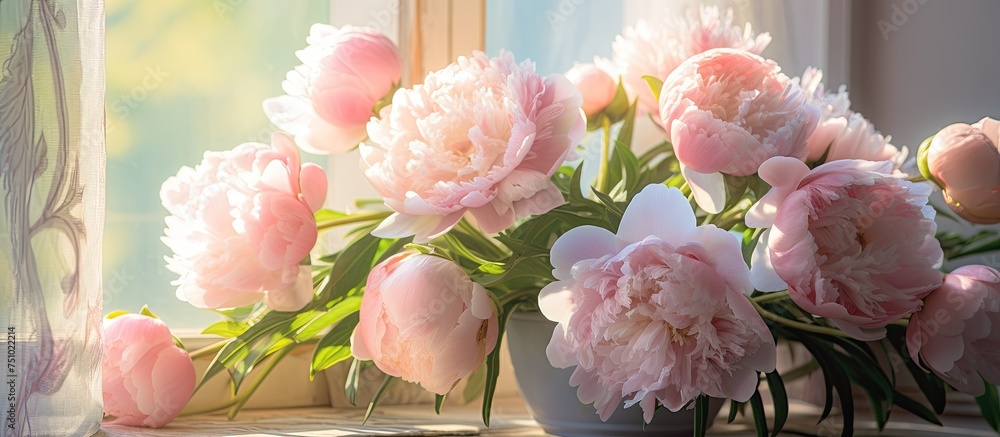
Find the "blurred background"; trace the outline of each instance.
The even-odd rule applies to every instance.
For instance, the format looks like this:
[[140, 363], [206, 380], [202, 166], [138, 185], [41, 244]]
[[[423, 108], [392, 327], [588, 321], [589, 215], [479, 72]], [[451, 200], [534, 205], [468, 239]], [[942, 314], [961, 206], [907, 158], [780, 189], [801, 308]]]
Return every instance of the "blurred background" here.
[[[847, 84], [854, 108], [873, 121], [880, 131], [914, 151], [923, 139], [953, 122], [973, 122], [985, 116], [1000, 118], [1000, 89], [995, 78], [1000, 65], [996, 52], [997, 29], [993, 22], [1000, 13], [1000, 2], [989, 0], [946, 1], [942, 0], [741, 0], [704, 1], [676, 0], [315, 0], [278, 3], [264, 0], [175, 0], [169, 1], [107, 0], [107, 219], [104, 254], [105, 312], [120, 309], [136, 311], [146, 303], [174, 328], [198, 329], [219, 318], [210, 312], [196, 309], [174, 297], [173, 274], [165, 269], [166, 248], [160, 241], [165, 213], [158, 196], [160, 184], [182, 166], [198, 164], [205, 150], [226, 150], [248, 141], [267, 142], [275, 129], [260, 111], [262, 99], [279, 95], [285, 73], [299, 64], [293, 52], [304, 47], [310, 25], [316, 22], [375, 26], [395, 39], [406, 54], [422, 53], [423, 64], [409, 67], [415, 77], [479, 46], [494, 56], [503, 47], [520, 59], [532, 58], [541, 74], [562, 73], [575, 63], [611, 56], [611, 43], [623, 27], [641, 18], [654, 23], [675, 19], [700, 3], [734, 8], [737, 23], [750, 22], [757, 32], [769, 32], [774, 39], [763, 56], [776, 60], [790, 77], [799, 75], [808, 65], [825, 69], [828, 89]], [[325, 165], [331, 176], [331, 207], [346, 208], [354, 198], [372, 196], [360, 181], [356, 153], [331, 158], [305, 155], [307, 160]], [[968, 262], [1000, 266], [998, 259], [974, 259]], [[939, 220], [945, 229], [970, 230], [965, 227]], [[411, 38], [416, 30], [423, 35], [418, 42]]]

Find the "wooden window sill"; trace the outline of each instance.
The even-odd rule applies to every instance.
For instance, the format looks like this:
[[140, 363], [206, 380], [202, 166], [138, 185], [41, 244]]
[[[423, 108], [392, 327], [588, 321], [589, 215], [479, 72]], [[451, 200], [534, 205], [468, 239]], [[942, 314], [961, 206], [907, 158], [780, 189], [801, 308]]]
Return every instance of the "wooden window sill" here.
[[[154, 437], [205, 436], [299, 436], [303, 437], [385, 435], [454, 436], [491, 435], [518, 436], [547, 436], [531, 418], [519, 397], [505, 397], [495, 399], [492, 416], [492, 426], [488, 429], [481, 424], [479, 401], [463, 406], [446, 406], [440, 417], [434, 414], [433, 405], [404, 405], [379, 407], [366, 424], [362, 425], [364, 409], [318, 407], [243, 411], [235, 421], [229, 421], [221, 414], [192, 416], [179, 418], [166, 427], [154, 430], [108, 425], [103, 428], [104, 436], [116, 437], [150, 436]], [[901, 412], [893, 412], [894, 419], [881, 434], [877, 431], [874, 423], [860, 411], [854, 435], [904, 436], [909, 437], [932, 436], [947, 436], [992, 437], [996, 435], [981, 418], [973, 416], [952, 416], [944, 418], [947, 428], [910, 420]], [[816, 425], [819, 410], [812, 406], [793, 402], [789, 420], [782, 435], [800, 435], [833, 436], [839, 435], [837, 416], [831, 416], [824, 424]], [[755, 436], [752, 424], [742, 417], [732, 424], [725, 423], [727, 414], [724, 408], [709, 432], [709, 436]]]

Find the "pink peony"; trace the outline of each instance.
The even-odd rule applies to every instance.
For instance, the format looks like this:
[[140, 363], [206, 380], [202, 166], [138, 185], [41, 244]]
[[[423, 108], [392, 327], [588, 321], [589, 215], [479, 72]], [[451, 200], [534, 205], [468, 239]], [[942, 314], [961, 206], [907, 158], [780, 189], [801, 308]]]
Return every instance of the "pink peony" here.
[[660, 102], [662, 120], [682, 167], [682, 171], [700, 206], [708, 212], [718, 213], [724, 208], [726, 195], [723, 174], [745, 176], [754, 174], [763, 162], [774, 156], [790, 156], [803, 159], [807, 154], [806, 140], [816, 127], [820, 112], [816, 105], [809, 102], [804, 92], [784, 75], [776, 64], [749, 52], [732, 49], [714, 49], [693, 57], [686, 61], [669, 76], [663, 86]]
[[1000, 122], [989, 118], [985, 118], [974, 125], [954, 124], [943, 129], [935, 135], [927, 152], [927, 165], [931, 174], [943, 188], [944, 198], [953, 211], [970, 222], [984, 224], [1000, 223], [1000, 136]]
[[654, 120], [660, 120], [658, 103], [643, 76], [650, 76], [663, 80], [684, 61], [693, 56], [714, 48], [734, 48], [760, 54], [769, 44], [771, 37], [766, 33], [755, 36], [748, 22], [742, 30], [733, 24], [733, 12], [731, 8], [722, 13], [717, 6], [703, 6], [698, 10], [690, 10], [685, 19], [654, 25], [642, 20], [638, 21], [635, 26], [626, 27], [613, 43], [613, 60], [601, 62], [613, 74], [622, 78], [622, 84], [631, 100], [639, 98], [639, 114], [652, 113]]
[[942, 274], [938, 269], [944, 256], [935, 235], [934, 209], [927, 202], [932, 188], [926, 184], [915, 184], [892, 175], [893, 163], [855, 160], [841, 160], [822, 165], [811, 171], [802, 161], [776, 156], [761, 166], [760, 177], [773, 187], [747, 214], [746, 225], [756, 228], [769, 228], [762, 236], [752, 259], [752, 279], [755, 287], [762, 291], [788, 290], [791, 298], [798, 306], [812, 314], [830, 319], [843, 331], [861, 340], [872, 341], [885, 337], [884, 326], [917, 310], [923, 297], [942, 283]]
[[602, 420], [607, 420], [624, 399], [626, 408], [639, 403], [647, 423], [652, 419], [657, 401], [674, 412], [702, 394], [746, 402], [756, 390], [759, 371], [767, 372], [775, 369], [775, 344], [767, 326], [744, 294], [753, 291], [737, 237], [711, 225], [697, 227], [694, 213], [678, 189], [652, 184], [636, 195], [626, 210], [617, 235], [597, 226], [576, 227], [559, 238], [550, 250], [556, 280], [539, 293], [539, 308], [548, 319], [558, 322], [546, 352], [552, 366], [563, 368], [577, 366], [569, 382], [577, 387], [580, 402], [593, 403]]
[[103, 321], [103, 333], [102, 382], [104, 413], [114, 417], [111, 423], [129, 426], [162, 427], [174, 419], [183, 409], [194, 392], [196, 379], [194, 366], [186, 351], [176, 347], [167, 325], [158, 319], [136, 314], [127, 314]]
[[366, 124], [372, 118], [375, 105], [399, 83], [402, 72], [402, 62], [394, 43], [383, 34], [373, 28], [346, 26], [340, 29], [324, 24], [314, 24], [307, 39], [308, 47], [295, 53], [303, 64], [288, 72], [282, 87], [286, 95], [264, 100], [263, 111], [276, 126], [293, 134], [300, 147], [310, 153], [324, 154], [344, 152], [357, 146], [366, 136]]
[[858, 159], [874, 161], [891, 161], [897, 171], [904, 166], [908, 153], [907, 147], [898, 148], [889, 143], [891, 137], [885, 137], [875, 130], [874, 125], [860, 114], [851, 110], [846, 86], [841, 86], [837, 93], [827, 93], [822, 82], [823, 71], [813, 68], [808, 68], [801, 78], [796, 78], [812, 102], [819, 106], [821, 114], [817, 128], [807, 140], [806, 147], [808, 153], [806, 161], [816, 161], [826, 155], [826, 162], [847, 159]]
[[1000, 272], [991, 267], [981, 266], [964, 266], [945, 276], [944, 283], [926, 298], [922, 309], [911, 316], [907, 332], [907, 349], [915, 362], [921, 362], [958, 390], [974, 396], [981, 396], [985, 391], [983, 377], [992, 384], [1000, 384], [1000, 339], [994, 333], [994, 327], [1000, 327]]
[[468, 212], [485, 232], [494, 233], [509, 227], [516, 219], [548, 211], [564, 202], [561, 194], [550, 178], [584, 134], [585, 121], [580, 109], [582, 99], [575, 87], [561, 75], [538, 76], [531, 62], [516, 63], [507, 51], [492, 59], [477, 51], [471, 58], [463, 57], [442, 70], [430, 73], [422, 84], [396, 93], [390, 106], [383, 109], [381, 119], [369, 122], [368, 130], [372, 143], [361, 146], [366, 176], [395, 212], [372, 233], [383, 238], [416, 235], [417, 242], [426, 241], [449, 230]]
[[185, 167], [163, 184], [160, 195], [163, 206], [172, 214], [165, 219], [167, 226], [163, 241], [175, 254], [167, 259], [169, 269], [181, 276], [175, 283], [178, 297], [200, 308], [230, 308], [254, 304], [263, 298], [268, 306], [278, 311], [296, 311], [310, 301], [313, 295], [310, 265], [303, 265], [317, 239], [317, 229], [313, 213], [321, 207], [325, 199], [327, 183], [324, 169], [310, 163], [302, 165], [295, 145], [286, 134], [274, 134], [271, 146], [258, 143], [247, 143], [225, 152], [206, 152], [202, 163], [194, 168]]
[[369, 276], [360, 311], [360, 321], [352, 336], [352, 353], [356, 359], [373, 360], [378, 368], [387, 374], [400, 377], [407, 381], [420, 383], [423, 388], [438, 394], [447, 394], [459, 380], [468, 376], [482, 364], [485, 356], [495, 349], [498, 335], [498, 319], [486, 289], [471, 280], [462, 268], [453, 262], [436, 256], [402, 253], [394, 256], [375, 267]]
[[615, 81], [603, 70], [592, 64], [576, 64], [565, 73], [565, 77], [576, 86], [583, 99], [582, 107], [586, 115], [590, 117], [601, 112], [611, 103], [617, 90]]

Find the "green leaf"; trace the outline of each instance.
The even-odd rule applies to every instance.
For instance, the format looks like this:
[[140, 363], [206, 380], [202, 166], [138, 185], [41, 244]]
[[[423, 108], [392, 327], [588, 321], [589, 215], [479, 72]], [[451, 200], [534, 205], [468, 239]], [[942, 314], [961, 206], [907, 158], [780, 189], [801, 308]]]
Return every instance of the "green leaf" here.
[[132, 314], [127, 311], [121, 310], [117, 310], [109, 313], [104, 317], [109, 320], [125, 315], [130, 314]]
[[577, 201], [584, 200], [585, 198], [582, 192], [582, 168], [586, 164], [582, 162], [577, 167], [573, 173], [571, 181], [569, 185], [570, 190], [569, 195], [569, 201]]
[[490, 263], [481, 264], [478, 268], [478, 270], [488, 274], [501, 274], [505, 272], [503, 263], [488, 262]]
[[615, 146], [615, 155], [623, 170], [624, 175], [622, 192], [627, 193], [627, 197], [622, 200], [630, 201], [633, 196], [638, 193], [638, 185], [639, 167], [638, 160], [629, 148], [619, 142]]
[[620, 79], [616, 91], [616, 92], [610, 104], [605, 108], [603, 112], [609, 119], [612, 124], [622, 120], [629, 108], [629, 103], [627, 95], [621, 83]]
[[988, 382], [984, 381], [986, 389], [985, 393], [981, 396], [977, 397], [976, 401], [984, 418], [994, 431], [1000, 432], [1000, 398], [996, 386]]
[[620, 206], [610, 197], [606, 194], [599, 191], [595, 189], [593, 192], [594, 194], [602, 204], [608, 208], [611, 213], [615, 215], [618, 219], [619, 222], [624, 213]]
[[641, 167], [645, 167], [658, 158], [662, 156], [673, 157], [673, 149], [672, 144], [668, 141], [664, 141], [638, 156]]
[[315, 221], [320, 222], [348, 217], [351, 215], [345, 213], [328, 209], [319, 209], [314, 215]]
[[364, 425], [370, 417], [380, 399], [383, 395], [392, 381], [396, 378], [392, 376], [386, 375], [386, 376], [378, 390], [375, 394], [368, 407], [365, 413], [362, 425]]
[[767, 182], [763, 181], [758, 174], [754, 174], [747, 177], [748, 187], [753, 193], [756, 199], [760, 199], [770, 190], [771, 186]]
[[323, 288], [319, 293], [321, 301], [328, 301], [342, 296], [366, 279], [373, 264], [373, 260], [380, 244], [380, 239], [369, 234], [363, 234], [350, 243], [342, 252], [334, 264]]
[[742, 246], [743, 258], [748, 265], [752, 265], [751, 263], [752, 255], [757, 246], [764, 231], [763, 229], [755, 229], [751, 228], [745, 230], [743, 233], [743, 241]]
[[731, 424], [736, 418], [738, 412], [743, 404], [730, 399], [729, 415], [728, 413], [727, 423]]
[[916, 161], [919, 171], [927, 180], [931, 181], [939, 187], [943, 189], [945, 185], [933, 175], [929, 168], [928, 158], [930, 146], [933, 140], [934, 134], [924, 140], [918, 148], [916, 157]]
[[624, 115], [624, 119], [615, 142], [621, 144], [627, 149], [631, 150], [637, 107], [637, 101], [632, 101]]
[[850, 380], [838, 361], [832, 354], [836, 353], [831, 345], [822, 343], [814, 337], [803, 335], [798, 335], [800, 342], [809, 350], [821, 367], [827, 387], [827, 405], [822, 416], [821, 421], [828, 415], [832, 404], [832, 393], [831, 386], [836, 389], [841, 405], [841, 412], [843, 423], [843, 431], [842, 436], [847, 437], [853, 435], [854, 421], [854, 412], [853, 391]]
[[725, 209], [727, 210], [737, 205], [742, 199], [748, 188], [748, 178], [741, 176], [734, 176], [726, 174], [724, 176], [725, 186], [727, 191]]
[[753, 396], [750, 398], [749, 402], [754, 418], [754, 424], [757, 436], [760, 437], [768, 437], [768, 432], [767, 421], [763, 403], [759, 390], [754, 392]]
[[479, 367], [470, 375], [466, 379], [466, 384], [463, 391], [463, 401], [466, 403], [470, 403], [483, 393], [486, 384], [487, 366], [485, 363]]
[[894, 391], [891, 383], [880, 369], [877, 363], [861, 364], [865, 361], [862, 356], [849, 354], [845, 355], [834, 351], [833, 354], [850, 380], [863, 390], [871, 405], [872, 412], [879, 430], [883, 430], [889, 419], [889, 413], [894, 400], [893, 395]]
[[149, 308], [148, 305], [143, 305], [143, 306], [140, 311], [140, 314], [144, 316], [150, 317], [155, 319], [159, 319], [159, 317], [154, 314]]
[[774, 409], [774, 424], [771, 436], [774, 437], [778, 436], [784, 425], [787, 419], [789, 410], [788, 399], [783, 382], [777, 371], [766, 373], [766, 378], [771, 396]]
[[935, 375], [922, 370], [919, 365], [909, 358], [905, 352], [906, 346], [905, 338], [907, 328], [891, 325], [887, 327], [887, 337], [895, 350], [900, 354], [900, 358], [904, 361], [906, 367], [923, 394], [925, 398], [937, 414], [943, 414], [946, 404], [946, 394], [944, 386], [940, 379]]
[[641, 79], [645, 80], [654, 97], [654, 100], [659, 101], [661, 91], [663, 87], [663, 81], [655, 76], [647, 75], [643, 75]]
[[694, 437], [704, 437], [708, 428], [709, 416], [708, 412], [709, 408], [710, 398], [702, 393], [696, 400], [694, 410]]
[[446, 395], [436, 394], [435, 397], [435, 411], [437, 415], [440, 415], [442, 410], [443, 405], [446, 398]]
[[958, 258], [990, 252], [996, 251], [1000, 250], [1000, 239], [996, 239], [996, 240], [989, 242], [970, 248], [965, 249], [957, 254], [953, 255], [953, 258]]
[[352, 313], [359, 311], [362, 299], [361, 295], [353, 295], [327, 303], [329, 309], [313, 319], [295, 334], [294, 339], [297, 342], [308, 341], [316, 336], [325, 329], [340, 321]]
[[351, 357], [350, 340], [354, 329], [357, 325], [359, 320], [359, 314], [356, 312], [339, 321], [336, 326], [320, 339], [313, 352], [310, 370], [310, 381], [314, 378], [315, 374]]
[[202, 334], [211, 335], [217, 335], [224, 338], [231, 338], [239, 335], [246, 331], [249, 327], [247, 323], [224, 320], [210, 325], [202, 331]]
[[490, 424], [490, 413], [500, 371], [500, 353], [507, 322], [511, 314], [529, 298], [529, 295], [521, 299], [514, 300], [501, 307], [498, 316], [499, 323], [497, 341], [493, 351], [487, 355], [485, 361], [487, 369], [485, 387], [483, 394], [482, 413], [483, 422], [488, 428]]
[[815, 161], [810, 164], [810, 168], [815, 168], [824, 164], [827, 160], [830, 152], [832, 148], [832, 142], [824, 151], [824, 153]]
[[[935, 413], [917, 401], [897, 391], [893, 391], [893, 398], [894, 404], [932, 424], [943, 426]], [[994, 428], [995, 430], [1000, 431], [1000, 429]]]
[[360, 372], [364, 364], [364, 362], [355, 358], [352, 361], [345, 383], [345, 396], [350, 403], [356, 406], [356, 397], [360, 380]]

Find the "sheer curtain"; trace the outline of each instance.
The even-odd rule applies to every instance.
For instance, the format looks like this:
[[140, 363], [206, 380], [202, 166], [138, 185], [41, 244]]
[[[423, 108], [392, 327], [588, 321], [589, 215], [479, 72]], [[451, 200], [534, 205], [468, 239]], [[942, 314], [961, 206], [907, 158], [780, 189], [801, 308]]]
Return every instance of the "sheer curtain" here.
[[101, 242], [104, 213], [104, 4], [98, 0], [6, 0], [0, 3], [0, 170], [0, 303], [7, 339], [2, 436], [41, 435], [88, 435], [98, 432], [102, 416], [100, 377], [101, 341]]
[[846, 83], [847, 78], [846, 61], [841, 51], [845, 22], [841, 10], [849, 3], [844, 0], [718, 0], [711, 1], [689, 0], [623, 0], [625, 24], [630, 24], [642, 19], [652, 22], [663, 21], [697, 7], [701, 4], [734, 9], [735, 23], [750, 22], [756, 32], [769, 32], [773, 39], [763, 55], [778, 62], [786, 74], [792, 77], [800, 75], [805, 68], [811, 66], [823, 69], [827, 74], [827, 82], [834, 86]]

